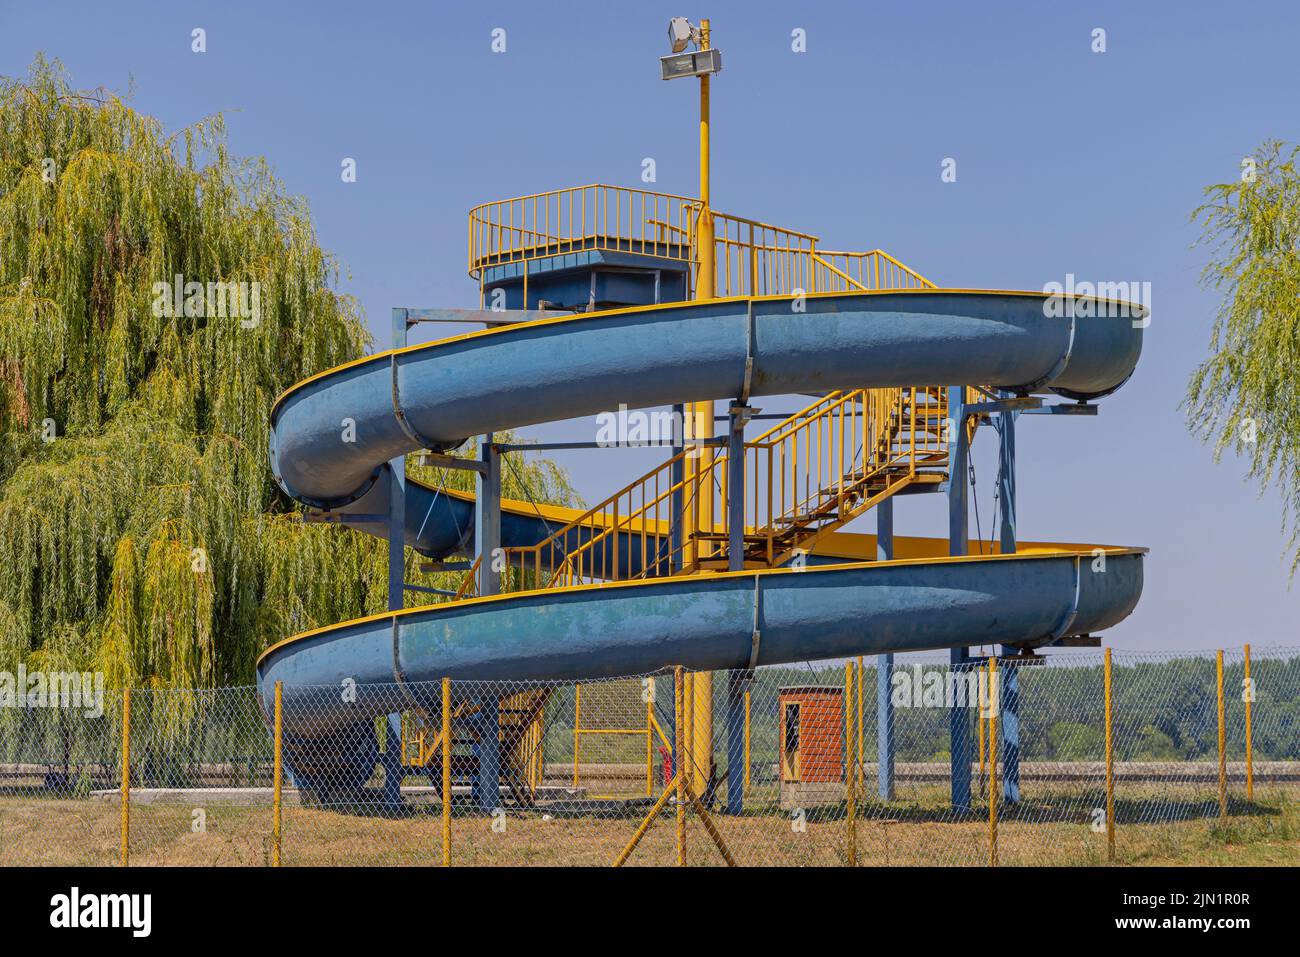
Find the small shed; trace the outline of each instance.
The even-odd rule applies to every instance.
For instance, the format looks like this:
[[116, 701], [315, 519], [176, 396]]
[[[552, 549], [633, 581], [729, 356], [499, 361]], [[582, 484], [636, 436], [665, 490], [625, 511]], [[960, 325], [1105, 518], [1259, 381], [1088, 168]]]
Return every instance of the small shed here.
[[778, 723], [781, 806], [785, 811], [839, 802], [844, 796], [844, 693], [841, 687], [807, 685], [780, 688], [778, 695]]

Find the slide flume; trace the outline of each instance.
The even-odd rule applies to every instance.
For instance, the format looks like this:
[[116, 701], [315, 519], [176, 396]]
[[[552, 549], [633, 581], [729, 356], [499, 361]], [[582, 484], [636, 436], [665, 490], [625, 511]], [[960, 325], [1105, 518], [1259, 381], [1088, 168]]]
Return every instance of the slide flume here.
[[[504, 326], [364, 358], [300, 382], [278, 400], [271, 418], [271, 461], [278, 483], [293, 498], [356, 528], [385, 537], [389, 459], [424, 448], [448, 451], [472, 436], [608, 411], [702, 400], [935, 383], [990, 386], [1021, 393], [1053, 393], [1080, 401], [1106, 396], [1128, 380], [1140, 355], [1143, 323], [1096, 302], [1056, 315], [1039, 293], [927, 289], [901, 291], [725, 299], [589, 313]], [[1034, 645], [1110, 627], [1131, 613], [1141, 593], [1143, 548], [1106, 547], [1103, 572], [1095, 571], [1095, 545], [1024, 543], [1016, 554], [946, 557], [947, 541], [899, 538], [896, 561], [874, 561], [863, 536], [839, 533], [819, 545], [808, 567], [705, 573], [471, 598], [344, 622], [286, 639], [261, 655], [256, 672], [265, 704], [276, 681], [284, 682], [284, 727], [300, 749], [359, 736], [369, 718], [394, 711], [395, 688], [409, 696], [415, 683], [440, 679], [581, 679], [641, 673], [676, 664], [698, 669], [745, 668], [758, 631], [757, 665], [858, 655], [987, 644]], [[407, 482], [406, 543], [434, 559], [472, 548], [473, 498]], [[501, 535], [505, 546], [533, 545], [548, 533], [532, 506], [505, 504]], [[356, 681], [357, 701], [326, 707], [316, 687]]]

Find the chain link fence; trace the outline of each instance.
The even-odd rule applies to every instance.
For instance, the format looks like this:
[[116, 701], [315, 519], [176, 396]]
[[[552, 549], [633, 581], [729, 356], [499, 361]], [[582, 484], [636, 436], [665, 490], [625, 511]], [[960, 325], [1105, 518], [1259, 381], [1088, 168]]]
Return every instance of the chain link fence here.
[[1087, 652], [969, 657], [957, 663], [927, 655], [880, 657], [709, 674], [680, 671], [570, 683], [464, 681], [255, 689], [101, 691], [78, 700], [54, 694], [12, 696], [0, 713], [0, 864], [457, 865], [936, 865], [1230, 862], [1235, 848], [1255, 841], [1294, 863], [1300, 834], [1295, 802], [1300, 790], [1300, 648], [1269, 648], [1210, 654]]

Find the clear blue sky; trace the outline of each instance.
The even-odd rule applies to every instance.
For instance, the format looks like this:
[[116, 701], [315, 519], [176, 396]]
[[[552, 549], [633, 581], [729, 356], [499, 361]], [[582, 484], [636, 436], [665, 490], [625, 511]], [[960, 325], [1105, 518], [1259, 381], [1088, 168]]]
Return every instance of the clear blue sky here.
[[[943, 285], [1036, 289], [1065, 277], [1151, 282], [1154, 317], [1136, 376], [1093, 420], [1021, 419], [1019, 480], [1021, 537], [1148, 545], [1147, 586], [1141, 605], [1107, 640], [1127, 648], [1199, 648], [1242, 644], [1296, 644], [1300, 588], [1288, 591], [1277, 497], [1243, 484], [1240, 463], [1211, 464], [1209, 451], [1188, 435], [1178, 407], [1189, 372], [1205, 352], [1216, 299], [1196, 282], [1203, 259], [1187, 217], [1205, 185], [1238, 176], [1240, 160], [1267, 137], [1300, 141], [1296, 62], [1300, 9], [1294, 2], [872, 3], [713, 2], [708, 9], [657, 3], [357, 3], [353, 2], [41, 3], [0, 1], [0, 73], [21, 74], [38, 49], [63, 60], [78, 85], [136, 90], [134, 104], [174, 128], [225, 110], [235, 152], [266, 155], [289, 188], [309, 200], [321, 238], [351, 273], [344, 287], [359, 297], [384, 346], [390, 305], [474, 305], [477, 291], [465, 274], [465, 212], [479, 201], [595, 181], [636, 186], [643, 157], [656, 159], [659, 190], [693, 194], [696, 182], [694, 85], [657, 79], [669, 15], [710, 16], [726, 68], [714, 85], [714, 203], [720, 209], [813, 232], [836, 248], [884, 248]], [[599, 498], [645, 461], [583, 452], [563, 458], [588, 500]], [[942, 500], [924, 495], [899, 508], [899, 533], [941, 533]], [[986, 534], [994, 469], [989, 438], [976, 443], [980, 504]], [[345, 185], [339, 175], [342, 157], [357, 159], [358, 182]], [[957, 159], [957, 183], [939, 181], [944, 157]], [[1107, 30], [1107, 53], [1090, 52], [1093, 28]], [[194, 27], [207, 30], [207, 53], [190, 52]], [[490, 32], [506, 29], [507, 52], [491, 52]], [[790, 51], [795, 27], [807, 32], [807, 53]]]

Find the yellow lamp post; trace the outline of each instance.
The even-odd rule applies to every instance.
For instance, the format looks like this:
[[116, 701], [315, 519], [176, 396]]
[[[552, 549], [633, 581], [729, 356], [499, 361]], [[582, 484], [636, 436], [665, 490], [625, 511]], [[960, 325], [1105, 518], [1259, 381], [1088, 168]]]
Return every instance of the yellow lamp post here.
[[[702, 19], [698, 28], [680, 16], [669, 21], [670, 55], [660, 59], [663, 80], [696, 75], [700, 84], [699, 153], [699, 211], [694, 240], [697, 267], [694, 297], [698, 302], [716, 297], [715, 243], [714, 224], [710, 200], [710, 82], [712, 74], [721, 71], [721, 54], [710, 44], [710, 20]], [[700, 532], [713, 530], [714, 449], [699, 443], [714, 436], [714, 404], [712, 400], [692, 403], [687, 407], [687, 437], [696, 443], [685, 464], [685, 479], [692, 493], [686, 496], [681, 523], [692, 541], [683, 544], [695, 562], [708, 557], [713, 549], [709, 540], [700, 540]], [[691, 788], [703, 796], [713, 772], [712, 675], [703, 673], [692, 676], [686, 708], [689, 716], [687, 754], [678, 758], [689, 762]], [[694, 42], [696, 50], [686, 50]]]

